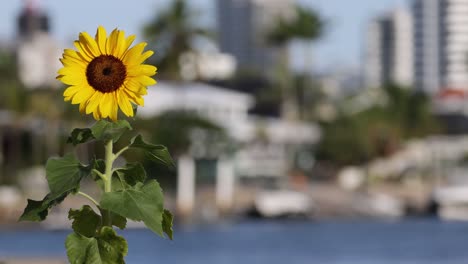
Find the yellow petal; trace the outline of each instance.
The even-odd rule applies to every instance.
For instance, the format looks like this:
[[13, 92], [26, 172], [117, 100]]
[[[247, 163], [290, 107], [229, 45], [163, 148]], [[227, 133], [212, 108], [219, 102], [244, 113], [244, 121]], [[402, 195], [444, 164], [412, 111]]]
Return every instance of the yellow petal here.
[[125, 115], [129, 117], [132, 117], [134, 114], [132, 106], [128, 99], [125, 95], [125, 93], [121, 91], [117, 91], [117, 94], [118, 104], [120, 108]]
[[136, 76], [143, 75], [152, 76], [156, 74], [156, 72], [157, 68], [155, 66], [151, 65], [144, 64], [142, 65], [136, 65], [127, 67], [127, 76]]
[[77, 54], [83, 59], [88, 62], [90, 62], [93, 58], [92, 54], [91, 54], [84, 50], [79, 41], [75, 41], [74, 44], [74, 45], [78, 51]]
[[142, 87], [139, 91], [138, 94], [142, 96], [147, 95], [147, 88], [146, 87]]
[[129, 49], [123, 58], [123, 62], [127, 65], [134, 65], [139, 64], [135, 61], [137, 61], [139, 56], [140, 56], [144, 49], [147, 44], [148, 43], [143, 42], [136, 45]]
[[139, 91], [141, 88], [142, 84], [135, 79], [137, 78], [127, 78], [127, 79], [124, 84], [124, 87], [129, 90], [135, 92], [139, 92]]
[[99, 112], [102, 118], [105, 118], [111, 116], [112, 106], [113, 101], [111, 93], [105, 93], [102, 98], [101, 102], [98, 107]]
[[71, 49], [65, 49], [63, 55], [64, 59], [66, 57], [70, 57], [75, 59], [77, 60], [81, 60], [81, 59], [78, 55], [76, 51]]
[[78, 65], [84, 67], [86, 67], [86, 61], [85, 61], [73, 50], [68, 49], [64, 51], [63, 55], [63, 59], [61, 59], [62, 64], [67, 65]]
[[82, 69], [86, 69], [86, 65], [85, 62], [81, 61], [78, 61], [72, 58], [66, 57], [68, 58], [63, 58], [59, 59], [63, 66], [68, 67], [77, 67]]
[[144, 106], [144, 99], [139, 95], [129, 90], [125, 89], [123, 91], [128, 98], [134, 103], [141, 106]]
[[116, 41], [116, 42], [115, 44], [114, 42], [115, 48], [113, 55], [118, 58], [122, 58], [125, 52], [125, 47], [126, 43], [124, 31], [119, 29]]
[[137, 61], [137, 64], [141, 64], [142, 63], [147, 59], [153, 55], [154, 53], [154, 52], [150, 50], [148, 51], [147, 51], [142, 54], [141, 55], [136, 61]]
[[101, 53], [97, 44], [95, 40], [86, 32], [82, 32], [79, 36], [79, 40], [82, 47], [83, 48], [93, 57], [97, 57], [97, 56], [101, 55]]
[[99, 111], [94, 111], [93, 114], [93, 116], [95, 120], [99, 120], [102, 119], [99, 113], [97, 112]]
[[156, 84], [156, 81], [152, 78], [145, 75], [142, 75], [135, 78], [144, 86], [150, 86]]
[[81, 86], [81, 89], [73, 96], [72, 100], [72, 104], [78, 104], [84, 102], [85, 102], [93, 95], [94, 91], [92, 88], [87, 85]]
[[68, 85], [80, 85], [84, 83], [86, 79], [82, 76], [78, 74], [72, 74], [70, 75], [60, 75], [56, 78], [58, 79], [64, 83]]
[[126, 63], [126, 65], [139, 65], [154, 54], [154, 52], [150, 50], [145, 52], [142, 54], [136, 52], [138, 51], [131, 52], [133, 53], [128, 53], [126, 57], [127, 59], [127, 61], [124, 60]]
[[81, 113], [85, 113], [87, 102], [82, 102], [81, 104], [80, 102], [79, 108], [79, 112]]
[[89, 114], [97, 111], [97, 108], [100, 103], [103, 96], [102, 96], [103, 94], [101, 92], [97, 91], [95, 91], [88, 101], [88, 103], [86, 109], [86, 114]]
[[105, 29], [103, 26], [99, 26], [96, 33], [95, 38], [96, 41], [101, 54], [108, 54], [107, 50], [106, 49], [107, 34]]
[[108, 39], [107, 40], [106, 45], [107, 53], [113, 55], [115, 50], [115, 46], [114, 44], [116, 43], [118, 36], [118, 30], [116, 29], [114, 29], [111, 33]]
[[81, 61], [86, 64], [86, 67], [90, 61], [91, 63], [91, 60], [94, 58], [91, 58], [83, 53], [79, 52], [77, 52], [77, 54]]
[[117, 121], [118, 113], [118, 104], [116, 92], [115, 91], [111, 93], [109, 93], [110, 97], [112, 97], [111, 108], [110, 114], [109, 116], [112, 121]]
[[129, 48], [135, 39], [137, 37], [134, 35], [129, 35], [131, 36], [127, 37], [124, 50], [125, 51], [122, 56], [121, 58], [120, 56], [121, 59], [125, 56], [129, 49]]
[[131, 78], [126, 81], [124, 86], [125, 88], [139, 96], [148, 94], [147, 93], [147, 90], [145, 86], [144, 86], [135, 78]]
[[72, 75], [79, 78], [85, 79], [86, 77], [85, 69], [79, 66], [75, 65], [72, 66], [64, 67], [60, 69], [59, 69], [57, 73], [60, 75]]
[[79, 91], [80, 87], [81, 86], [72, 86], [68, 87], [63, 93], [63, 96], [66, 97], [70, 97], [77, 93]]

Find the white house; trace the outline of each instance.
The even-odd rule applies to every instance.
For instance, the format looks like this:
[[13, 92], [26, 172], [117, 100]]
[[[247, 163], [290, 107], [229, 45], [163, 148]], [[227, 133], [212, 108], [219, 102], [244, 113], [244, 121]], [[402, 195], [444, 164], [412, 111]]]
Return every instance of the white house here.
[[[320, 136], [320, 131], [316, 125], [308, 123], [287, 121], [276, 118], [267, 118], [249, 115], [248, 111], [254, 104], [254, 98], [247, 94], [201, 83], [175, 82], [160, 82], [156, 85], [148, 88], [148, 94], [145, 98], [145, 107], [139, 108], [138, 116], [145, 118], [149, 118], [171, 110], [193, 112], [225, 128], [227, 132], [237, 143], [240, 148], [233, 157], [219, 157], [217, 173], [217, 197], [224, 208], [229, 207], [233, 192], [233, 185], [236, 177], [255, 177], [259, 176], [276, 177], [286, 176], [291, 165], [292, 153], [299, 146], [312, 145], [317, 142]], [[195, 166], [194, 157], [184, 156], [179, 161], [178, 202], [179, 210], [183, 212], [190, 212], [193, 207], [195, 180]]]
[[226, 129], [233, 138], [240, 141], [244, 141], [248, 139], [248, 109], [252, 107], [254, 103], [253, 97], [247, 94], [201, 83], [175, 82], [160, 82], [156, 85], [148, 88], [148, 95], [145, 96], [145, 107], [138, 109], [138, 115], [146, 118], [158, 115], [164, 112], [172, 110], [181, 110], [195, 113], [210, 120]]
[[145, 118], [156, 116], [166, 111], [175, 110], [180, 110], [194, 112], [201, 116], [210, 120], [226, 129], [229, 134], [235, 139], [241, 142], [250, 142], [256, 138], [261, 129], [270, 142], [285, 144], [312, 144], [317, 142], [320, 136], [319, 128], [313, 124], [294, 121], [287, 121], [276, 118], [266, 118], [249, 115], [248, 111], [254, 104], [254, 98], [248, 94], [202, 83], [170, 82], [160, 82], [156, 85], [148, 88], [148, 95], [145, 96], [145, 107], [138, 109], [138, 115]]
[[148, 88], [148, 94], [145, 98], [145, 107], [139, 108], [139, 116], [146, 118], [158, 115], [166, 111], [175, 110], [181, 110], [195, 113], [210, 120], [226, 129], [229, 135], [244, 147], [236, 155], [236, 167], [242, 176], [278, 176], [285, 175], [288, 168], [287, 148], [291, 146], [312, 145], [320, 139], [320, 133], [318, 125], [295, 121], [288, 121], [277, 118], [268, 118], [249, 115], [248, 111], [254, 104], [254, 98], [248, 94], [202, 83], [172, 82], [160, 82], [156, 85]]

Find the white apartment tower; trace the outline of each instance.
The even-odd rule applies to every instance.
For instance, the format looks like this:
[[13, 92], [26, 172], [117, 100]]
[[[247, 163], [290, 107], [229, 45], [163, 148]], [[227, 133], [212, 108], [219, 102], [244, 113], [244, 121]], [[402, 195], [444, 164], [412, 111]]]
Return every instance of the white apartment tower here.
[[415, 54], [414, 58], [415, 74], [415, 86], [431, 94], [447, 88], [468, 90], [468, 0], [413, 0], [414, 32], [414, 44]]
[[413, 35], [412, 18], [410, 12], [404, 9], [395, 9], [373, 19], [368, 26], [365, 54], [364, 74], [366, 87], [380, 87], [387, 83], [393, 83], [407, 87], [413, 85]]

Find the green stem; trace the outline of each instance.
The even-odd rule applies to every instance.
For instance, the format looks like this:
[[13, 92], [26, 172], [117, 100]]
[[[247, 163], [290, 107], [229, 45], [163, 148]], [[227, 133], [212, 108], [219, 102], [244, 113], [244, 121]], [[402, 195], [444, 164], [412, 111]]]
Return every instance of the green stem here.
[[106, 176], [96, 169], [91, 170], [97, 175], [104, 181], [106, 181]]
[[129, 149], [129, 146], [127, 146], [123, 148], [115, 154], [115, 159], [119, 157], [122, 153]]
[[79, 191], [77, 194], [82, 196], [86, 198], [96, 205], [97, 206], [99, 207], [99, 203], [89, 195], [83, 192]]
[[[112, 190], [112, 169], [113, 163], [116, 157], [113, 152], [113, 144], [112, 140], [108, 140], [106, 143], [105, 148], [105, 159], [104, 190], [106, 192], [111, 192]], [[105, 216], [103, 216], [103, 223], [108, 226], [112, 226], [112, 221], [111, 216], [109, 211], [108, 210]]]

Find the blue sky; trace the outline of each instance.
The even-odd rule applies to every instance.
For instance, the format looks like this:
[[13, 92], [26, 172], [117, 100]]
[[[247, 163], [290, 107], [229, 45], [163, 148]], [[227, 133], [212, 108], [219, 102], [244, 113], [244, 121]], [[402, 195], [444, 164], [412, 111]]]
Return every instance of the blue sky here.
[[[303, 4], [316, 8], [327, 20], [327, 31], [325, 36], [318, 42], [314, 44], [312, 52], [312, 60], [315, 68], [321, 70], [343, 65], [357, 67], [360, 63], [366, 23], [371, 18], [387, 9], [405, 5], [409, 1], [403, 0], [297, 0]], [[118, 27], [132, 34], [139, 34], [142, 25], [171, 0], [138, 0], [134, 1], [112, 0], [81, 0], [77, 1], [63, 0], [37, 0], [44, 9], [51, 15], [54, 37], [63, 44], [76, 38], [78, 32], [82, 31], [95, 32], [97, 25], [102, 25], [108, 28]], [[9, 0], [1, 2], [0, 15], [0, 39], [13, 39], [15, 35], [15, 19], [24, 1], [16, 0]], [[191, 4], [208, 13], [207, 15], [202, 17], [203, 23], [212, 24], [216, 21], [212, 13], [215, 0], [188, 0]]]

